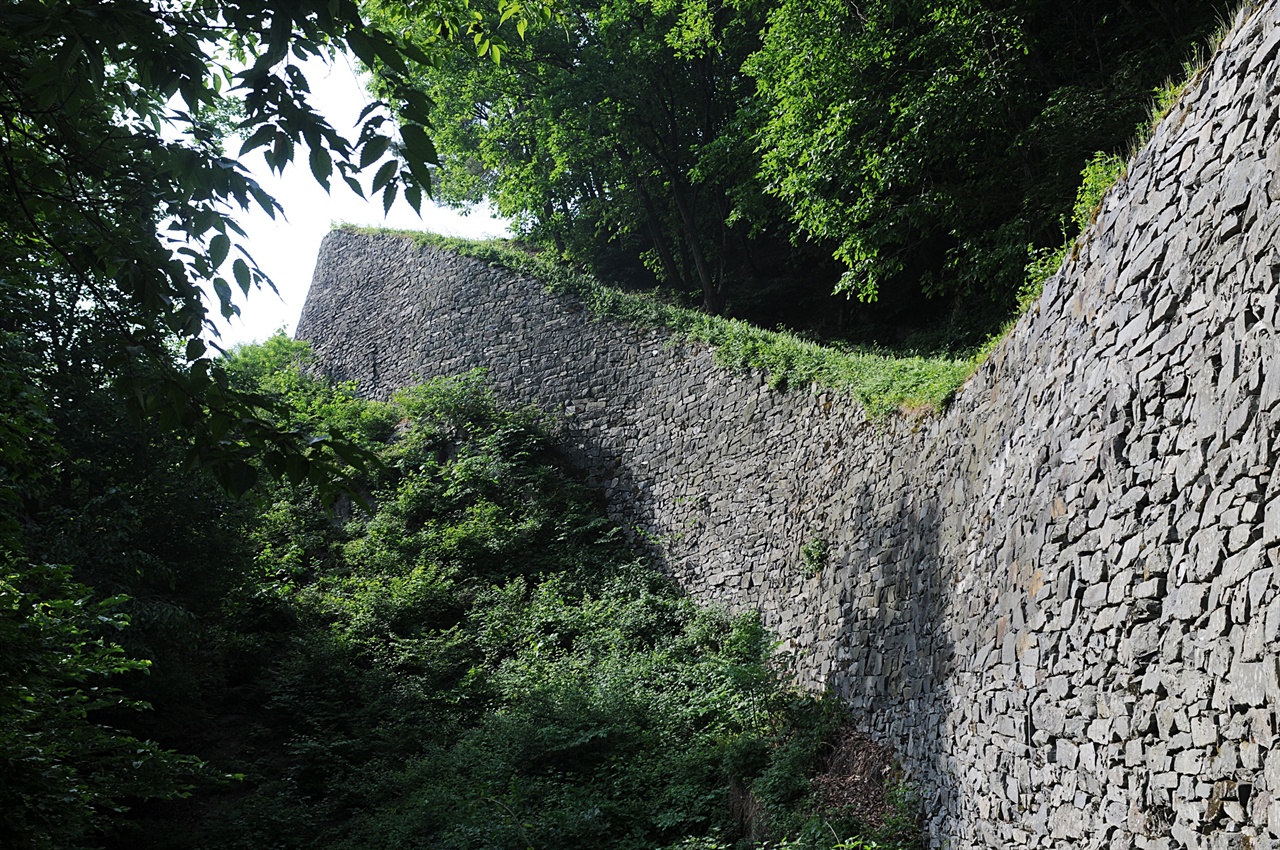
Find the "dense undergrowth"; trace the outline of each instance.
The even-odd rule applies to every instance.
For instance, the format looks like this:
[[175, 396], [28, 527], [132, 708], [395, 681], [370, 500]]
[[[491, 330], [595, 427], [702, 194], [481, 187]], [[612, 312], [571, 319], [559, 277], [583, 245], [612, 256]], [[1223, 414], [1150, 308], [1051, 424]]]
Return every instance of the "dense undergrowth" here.
[[[95, 411], [64, 457], [85, 477], [29, 515], [31, 556], [79, 562], [58, 586], [21, 576], [26, 603], [84, 611], [63, 628], [99, 654], [86, 659], [95, 695], [69, 716], [38, 706], [16, 717], [0, 702], [0, 760], [14, 755], [13, 746], [55, 733], [94, 743], [96, 757], [46, 746], [41, 755], [87, 790], [75, 800], [13, 772], [0, 779], [8, 804], [0, 838], [5, 847], [112, 848], [586, 848], [917, 847], [921, 838], [909, 789], [875, 787], [871, 807], [822, 791], [849, 783], [833, 754], [850, 740], [839, 705], [785, 688], [769, 667], [770, 639], [755, 616], [731, 616], [696, 606], [625, 544], [590, 492], [564, 471], [538, 412], [499, 408], [479, 375], [436, 381], [375, 404], [307, 375], [305, 347], [280, 337], [234, 353], [227, 370], [240, 385], [280, 396], [280, 425], [321, 435], [341, 433], [379, 458], [360, 477], [360, 491], [327, 511], [313, 485], [280, 480], [234, 502], [177, 462], [176, 443], [159, 435], [121, 442], [109, 409]], [[17, 606], [0, 612], [2, 628], [53, 627]], [[11, 819], [34, 806], [61, 815], [14, 826]], [[113, 477], [108, 497], [94, 497], [96, 475]]]

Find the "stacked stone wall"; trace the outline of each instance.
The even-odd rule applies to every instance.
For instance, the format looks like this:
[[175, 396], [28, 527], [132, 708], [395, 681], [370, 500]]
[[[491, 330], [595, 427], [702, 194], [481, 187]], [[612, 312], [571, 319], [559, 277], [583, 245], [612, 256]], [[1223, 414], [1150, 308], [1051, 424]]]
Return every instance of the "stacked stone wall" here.
[[[853, 401], [828, 392], [770, 390], [762, 376], [720, 370], [708, 349], [656, 330], [597, 320], [571, 299], [547, 294], [537, 281], [395, 237], [334, 233], [325, 240], [298, 336], [311, 340], [322, 367], [378, 398], [422, 378], [486, 367], [502, 398], [540, 406], [559, 417], [570, 459], [607, 494], [613, 515], [655, 546], [680, 584], [704, 601], [761, 611], [802, 683], [840, 692], [862, 727], [899, 751], [910, 780], [921, 790], [935, 848], [1280, 848], [1280, 576], [1280, 480], [1272, 486], [1280, 421], [1280, 246], [1279, 5], [1241, 14], [1225, 45], [1107, 197], [1094, 227], [1042, 297], [941, 416], [870, 421]], [[802, 550], [814, 539], [827, 542], [827, 562], [816, 572]]]

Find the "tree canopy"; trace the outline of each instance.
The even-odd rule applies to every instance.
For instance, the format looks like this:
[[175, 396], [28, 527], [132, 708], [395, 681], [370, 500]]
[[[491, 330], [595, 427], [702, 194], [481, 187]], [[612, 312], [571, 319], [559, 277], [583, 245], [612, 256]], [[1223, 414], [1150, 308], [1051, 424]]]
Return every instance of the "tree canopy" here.
[[763, 48], [752, 56], [746, 68], [758, 80], [765, 120], [758, 139], [764, 155], [761, 176], [804, 232], [837, 245], [836, 255], [849, 267], [837, 287], [867, 299], [889, 288], [919, 284], [926, 294], [977, 294], [1007, 301], [1020, 285], [1030, 250], [1059, 244], [1084, 165], [1096, 151], [1115, 153], [1129, 143], [1150, 106], [1154, 87], [1179, 71], [1191, 48], [1214, 24], [1217, 4], [1200, 0], [1157, 0], [1144, 4], [1098, 2], [883, 0], [854, 4], [828, 0], [786, 0], [770, 13]]
[[[440, 198], [463, 205], [486, 197], [527, 236], [615, 281], [635, 285], [656, 280], [714, 313], [722, 312], [730, 300], [741, 306], [780, 277], [795, 281], [804, 266], [822, 265], [822, 253], [790, 245], [777, 209], [756, 178], [758, 159], [753, 146], [759, 118], [750, 95], [755, 85], [742, 71], [743, 62], [758, 46], [765, 4], [749, 3], [698, 16], [674, 3], [643, 0], [565, 3], [561, 26], [546, 28], [509, 47], [500, 64], [469, 63], [464, 55], [421, 70], [414, 80], [436, 105], [432, 114], [443, 162], [437, 176]], [[409, 36], [431, 38], [430, 22], [408, 21]], [[375, 21], [394, 15], [396, 4], [375, 4]]]
[[[1116, 153], [1130, 142], [1158, 87], [1213, 27], [1218, 4], [1210, 0], [1156, 0], [1143, 4], [905, 0], [790, 0], [769, 4], [745, 0], [576, 0], [566, 6], [565, 23], [512, 46], [500, 66], [448, 61], [420, 69], [413, 82], [432, 98], [441, 156], [440, 196], [460, 204], [487, 197], [528, 237], [610, 280], [658, 282], [679, 294], [696, 293], [704, 309], [834, 333], [832, 315], [918, 325], [940, 313], [921, 299], [997, 312], [1010, 310], [1036, 252], [1060, 244], [1083, 168], [1096, 152]], [[813, 297], [833, 290], [872, 307], [838, 306]], [[424, 29], [410, 20], [405, 32], [417, 39]], [[391, 4], [376, 4], [379, 21]]]
[[[19, 847], [76, 847], [130, 800], [173, 795], [182, 789], [192, 764], [118, 728], [144, 701], [115, 689], [149, 665], [123, 649], [118, 632], [129, 622], [122, 593], [145, 595], [170, 582], [194, 583], [225, 554], [218, 537], [189, 533], [220, 521], [222, 503], [191, 497], [209, 486], [197, 472], [207, 467], [229, 491], [244, 492], [263, 474], [310, 482], [331, 497], [368, 452], [314, 423], [290, 423], [269, 393], [234, 384], [210, 344], [209, 297], [226, 316], [237, 310], [232, 291], [269, 285], [244, 245], [235, 214], [256, 205], [274, 216], [282, 210], [222, 145], [230, 128], [246, 137], [241, 155], [260, 149], [277, 171], [302, 158], [326, 187], [336, 174], [355, 189], [420, 201], [434, 157], [426, 125], [429, 102], [402, 81], [415, 63], [432, 61], [422, 49], [368, 25], [354, 2], [306, 0], [288, 4], [207, 0], [176, 4], [131, 0], [15, 0], [0, 8], [0, 449], [0, 783], [0, 845]], [[315, 109], [297, 61], [339, 49], [383, 66], [387, 104], [367, 110], [354, 137], [339, 134]], [[478, 36], [475, 52], [492, 54], [500, 25], [444, 0], [435, 8], [442, 33]], [[133, 546], [130, 525], [145, 516], [153, 535], [146, 546]], [[524, 7], [506, 3], [500, 12], [525, 21]]]
[[[269, 284], [243, 243], [234, 215], [255, 205], [274, 217], [281, 208], [221, 146], [230, 126], [245, 139], [239, 155], [261, 150], [274, 170], [304, 156], [313, 175], [326, 189], [337, 176], [359, 193], [380, 193], [388, 206], [398, 192], [420, 204], [435, 156], [427, 128], [430, 102], [405, 81], [415, 65], [433, 61], [422, 48], [369, 25], [353, 0], [309, 0], [288, 4], [207, 0], [175, 5], [139, 0], [17, 0], [0, 10], [0, 221], [5, 238], [0, 246], [0, 329], [32, 357], [30, 370], [8, 361], [14, 387], [39, 385], [40, 371], [61, 369], [77, 358], [90, 361], [140, 412], [190, 432], [194, 458], [213, 466], [229, 486], [244, 490], [256, 473], [247, 458], [264, 455], [275, 470], [322, 481], [334, 472], [321, 443], [263, 428], [254, 411], [266, 402], [230, 388], [204, 340], [213, 331], [204, 297], [206, 289], [225, 316], [239, 311], [232, 293]], [[340, 49], [379, 66], [387, 101], [366, 110], [352, 138], [337, 131], [318, 113], [297, 62]], [[499, 50], [498, 19], [471, 15], [465, 5], [443, 1], [428, 8], [441, 34], [471, 33], [482, 54]], [[494, 12], [525, 23], [525, 7], [514, 0], [502, 0]]]

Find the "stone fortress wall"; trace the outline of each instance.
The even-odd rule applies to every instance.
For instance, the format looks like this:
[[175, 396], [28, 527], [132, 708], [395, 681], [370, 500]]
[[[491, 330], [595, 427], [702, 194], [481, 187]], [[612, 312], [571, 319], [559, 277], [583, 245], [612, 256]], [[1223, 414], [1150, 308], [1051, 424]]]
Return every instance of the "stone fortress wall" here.
[[[869, 422], [856, 403], [831, 393], [771, 390], [761, 376], [716, 368], [710, 350], [654, 330], [596, 320], [579, 305], [511, 272], [390, 237], [334, 232], [325, 241], [298, 335], [312, 341], [322, 367], [378, 398], [418, 379], [486, 366], [501, 397], [559, 414], [573, 461], [607, 494], [614, 515], [655, 543], [678, 582], [703, 601], [760, 610], [804, 683], [839, 691], [864, 729], [899, 751], [910, 779], [922, 790], [935, 848], [1280, 848], [1280, 574], [1280, 479], [1272, 486], [1280, 421], [1280, 243], [1280, 2], [1242, 13], [1228, 41], [1108, 196], [1093, 230], [1031, 311], [940, 417]], [[828, 565], [810, 575], [801, 548], [816, 537], [829, 542]]]

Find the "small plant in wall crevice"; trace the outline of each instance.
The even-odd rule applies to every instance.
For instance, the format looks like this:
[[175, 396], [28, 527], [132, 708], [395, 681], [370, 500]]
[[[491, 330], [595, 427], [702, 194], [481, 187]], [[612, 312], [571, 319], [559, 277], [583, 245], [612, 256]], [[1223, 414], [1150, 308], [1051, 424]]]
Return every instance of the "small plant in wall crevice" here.
[[805, 575], [812, 577], [818, 574], [826, 567], [829, 557], [830, 545], [825, 536], [819, 534], [811, 537], [801, 548], [802, 563]]

